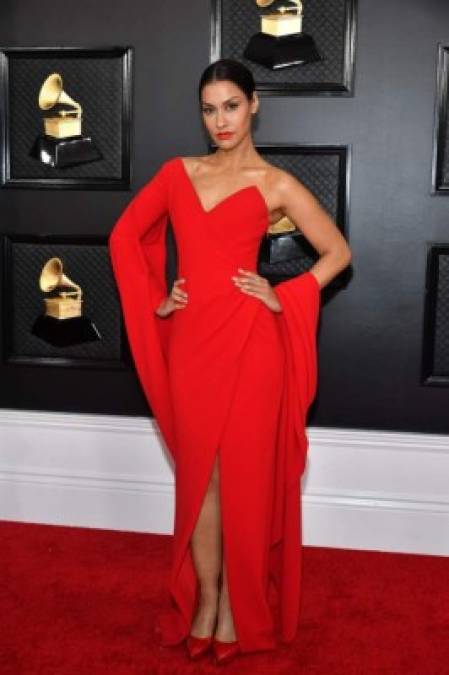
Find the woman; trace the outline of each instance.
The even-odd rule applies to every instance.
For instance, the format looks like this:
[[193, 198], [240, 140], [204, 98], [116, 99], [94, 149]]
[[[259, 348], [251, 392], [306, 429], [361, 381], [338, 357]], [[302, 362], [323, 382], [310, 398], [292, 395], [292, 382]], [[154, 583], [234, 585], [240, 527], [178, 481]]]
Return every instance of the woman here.
[[[131, 350], [142, 385], [175, 463], [175, 515], [172, 565], [167, 610], [160, 615], [157, 628], [162, 646], [185, 642], [192, 659], [213, 648], [217, 664], [229, 660], [239, 653], [276, 648], [278, 637], [287, 643], [294, 638], [298, 621], [301, 549], [300, 478], [304, 468], [307, 446], [305, 417], [316, 390], [315, 336], [322, 288], [348, 264], [352, 255], [344, 237], [316, 199], [295, 177], [265, 161], [256, 151], [251, 134], [251, 122], [260, 107], [252, 74], [242, 63], [224, 58], [206, 67], [198, 86], [203, 122], [218, 150], [209, 156], [170, 158], [138, 193], [117, 221], [110, 237], [110, 254], [120, 294]], [[273, 287], [256, 272], [259, 244], [269, 225], [285, 215], [295, 222], [321, 256], [309, 271]], [[165, 281], [165, 232], [170, 217], [178, 251], [178, 275], [169, 293]]]

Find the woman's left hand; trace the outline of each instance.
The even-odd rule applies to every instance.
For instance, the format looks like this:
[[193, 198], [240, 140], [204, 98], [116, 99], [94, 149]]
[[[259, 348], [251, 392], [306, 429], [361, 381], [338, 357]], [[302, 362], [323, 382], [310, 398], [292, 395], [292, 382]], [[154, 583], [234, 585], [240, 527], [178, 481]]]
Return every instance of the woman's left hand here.
[[243, 292], [257, 297], [261, 300], [274, 312], [282, 312], [282, 307], [276, 294], [268, 280], [256, 273], [240, 268], [238, 268], [239, 276], [231, 276], [236, 286]]

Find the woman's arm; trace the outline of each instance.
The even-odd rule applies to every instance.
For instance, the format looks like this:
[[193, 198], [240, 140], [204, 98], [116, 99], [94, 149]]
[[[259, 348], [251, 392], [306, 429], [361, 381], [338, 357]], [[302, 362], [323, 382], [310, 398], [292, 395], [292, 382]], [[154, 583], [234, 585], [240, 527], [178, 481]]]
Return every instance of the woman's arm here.
[[[116, 222], [110, 234], [108, 244], [115, 277], [121, 294], [137, 292], [137, 286], [143, 289], [151, 275], [151, 306], [156, 309], [166, 295], [165, 270], [165, 236], [169, 206], [168, 173], [168, 162], [165, 162], [151, 180], [142, 187], [129, 203]], [[139, 299], [143, 304], [149, 299], [147, 294]]]
[[[285, 171], [277, 169], [271, 188], [272, 204], [276, 211], [282, 210], [297, 226], [320, 255], [319, 259], [309, 268], [308, 272], [299, 275], [309, 277], [319, 290], [326, 285], [343, 269], [348, 265], [352, 257], [349, 246], [337, 226], [310, 191], [293, 176]], [[294, 278], [278, 283], [275, 288], [269, 283], [267, 279], [252, 271], [239, 268], [237, 276], [232, 276], [233, 282], [242, 292], [260, 298], [273, 312], [282, 312], [283, 308], [280, 297], [287, 286], [288, 290], [298, 282]]]
[[158, 420], [159, 427], [171, 453], [175, 457], [176, 445], [167, 368], [167, 352], [169, 341], [170, 322], [157, 320], [154, 309], [166, 291], [165, 268], [165, 235], [169, 212], [169, 186], [170, 184], [167, 161], [150, 181], [132, 199], [115, 224], [109, 238], [109, 251], [120, 296], [125, 324], [132, 356], [141, 385], [153, 413]]
[[137, 237], [142, 238], [149, 234], [151, 237], [151, 230], [154, 223], [168, 211], [168, 170], [169, 161], [166, 161], [146, 184], [141, 187], [125, 208], [111, 231], [110, 238], [112, 242], [119, 238], [132, 238]]
[[284, 171], [280, 171], [275, 186], [279, 206], [284, 212], [297, 226], [320, 255], [320, 257], [309, 270], [317, 280], [320, 288], [326, 285], [342, 270], [349, 264], [352, 256], [349, 246], [335, 223], [308, 189], [292, 175]]

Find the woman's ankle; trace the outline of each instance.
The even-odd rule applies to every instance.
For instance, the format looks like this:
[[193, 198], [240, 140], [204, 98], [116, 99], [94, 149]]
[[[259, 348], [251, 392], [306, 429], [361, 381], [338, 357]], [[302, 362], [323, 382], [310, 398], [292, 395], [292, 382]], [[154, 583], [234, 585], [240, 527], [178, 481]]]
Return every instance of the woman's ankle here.
[[197, 637], [206, 637], [212, 633], [216, 624], [218, 609], [218, 592], [214, 598], [214, 593], [200, 594], [198, 603], [191, 626], [191, 633]]
[[219, 641], [227, 642], [231, 642], [237, 639], [235, 628], [232, 619], [231, 620], [223, 621], [218, 620], [214, 635]]
[[231, 608], [229, 604], [225, 603], [220, 603], [219, 605], [217, 617], [217, 623], [215, 635], [218, 640], [227, 641], [232, 641], [237, 639], [235, 629]]

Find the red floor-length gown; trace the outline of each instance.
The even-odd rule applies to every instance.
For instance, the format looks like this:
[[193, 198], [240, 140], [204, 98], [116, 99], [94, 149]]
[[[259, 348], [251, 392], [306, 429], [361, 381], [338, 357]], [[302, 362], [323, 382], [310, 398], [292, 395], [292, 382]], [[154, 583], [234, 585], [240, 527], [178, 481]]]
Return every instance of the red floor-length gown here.
[[[134, 362], [143, 388], [175, 464], [175, 513], [172, 563], [166, 609], [158, 616], [157, 628], [163, 645], [177, 644], [188, 635], [196, 606], [198, 587], [190, 544], [217, 452], [220, 460], [220, 492], [224, 554], [227, 568], [230, 600], [237, 637], [243, 652], [270, 649], [295, 637], [299, 615], [301, 547], [300, 479], [304, 469], [308, 443], [305, 427], [307, 409], [315, 396], [317, 379], [316, 332], [320, 306], [320, 289], [316, 277], [309, 271], [274, 287], [283, 311], [274, 313], [260, 299], [242, 292], [231, 279], [240, 268], [256, 271], [259, 244], [270, 222], [265, 200], [257, 185], [250, 185], [230, 194], [206, 212], [180, 156], [166, 160], [152, 179], [134, 197], [115, 224], [108, 243]], [[188, 305], [161, 319], [153, 312], [167, 294], [165, 275], [165, 232], [170, 218], [178, 251], [178, 276], [187, 279], [182, 286], [188, 293]]]

